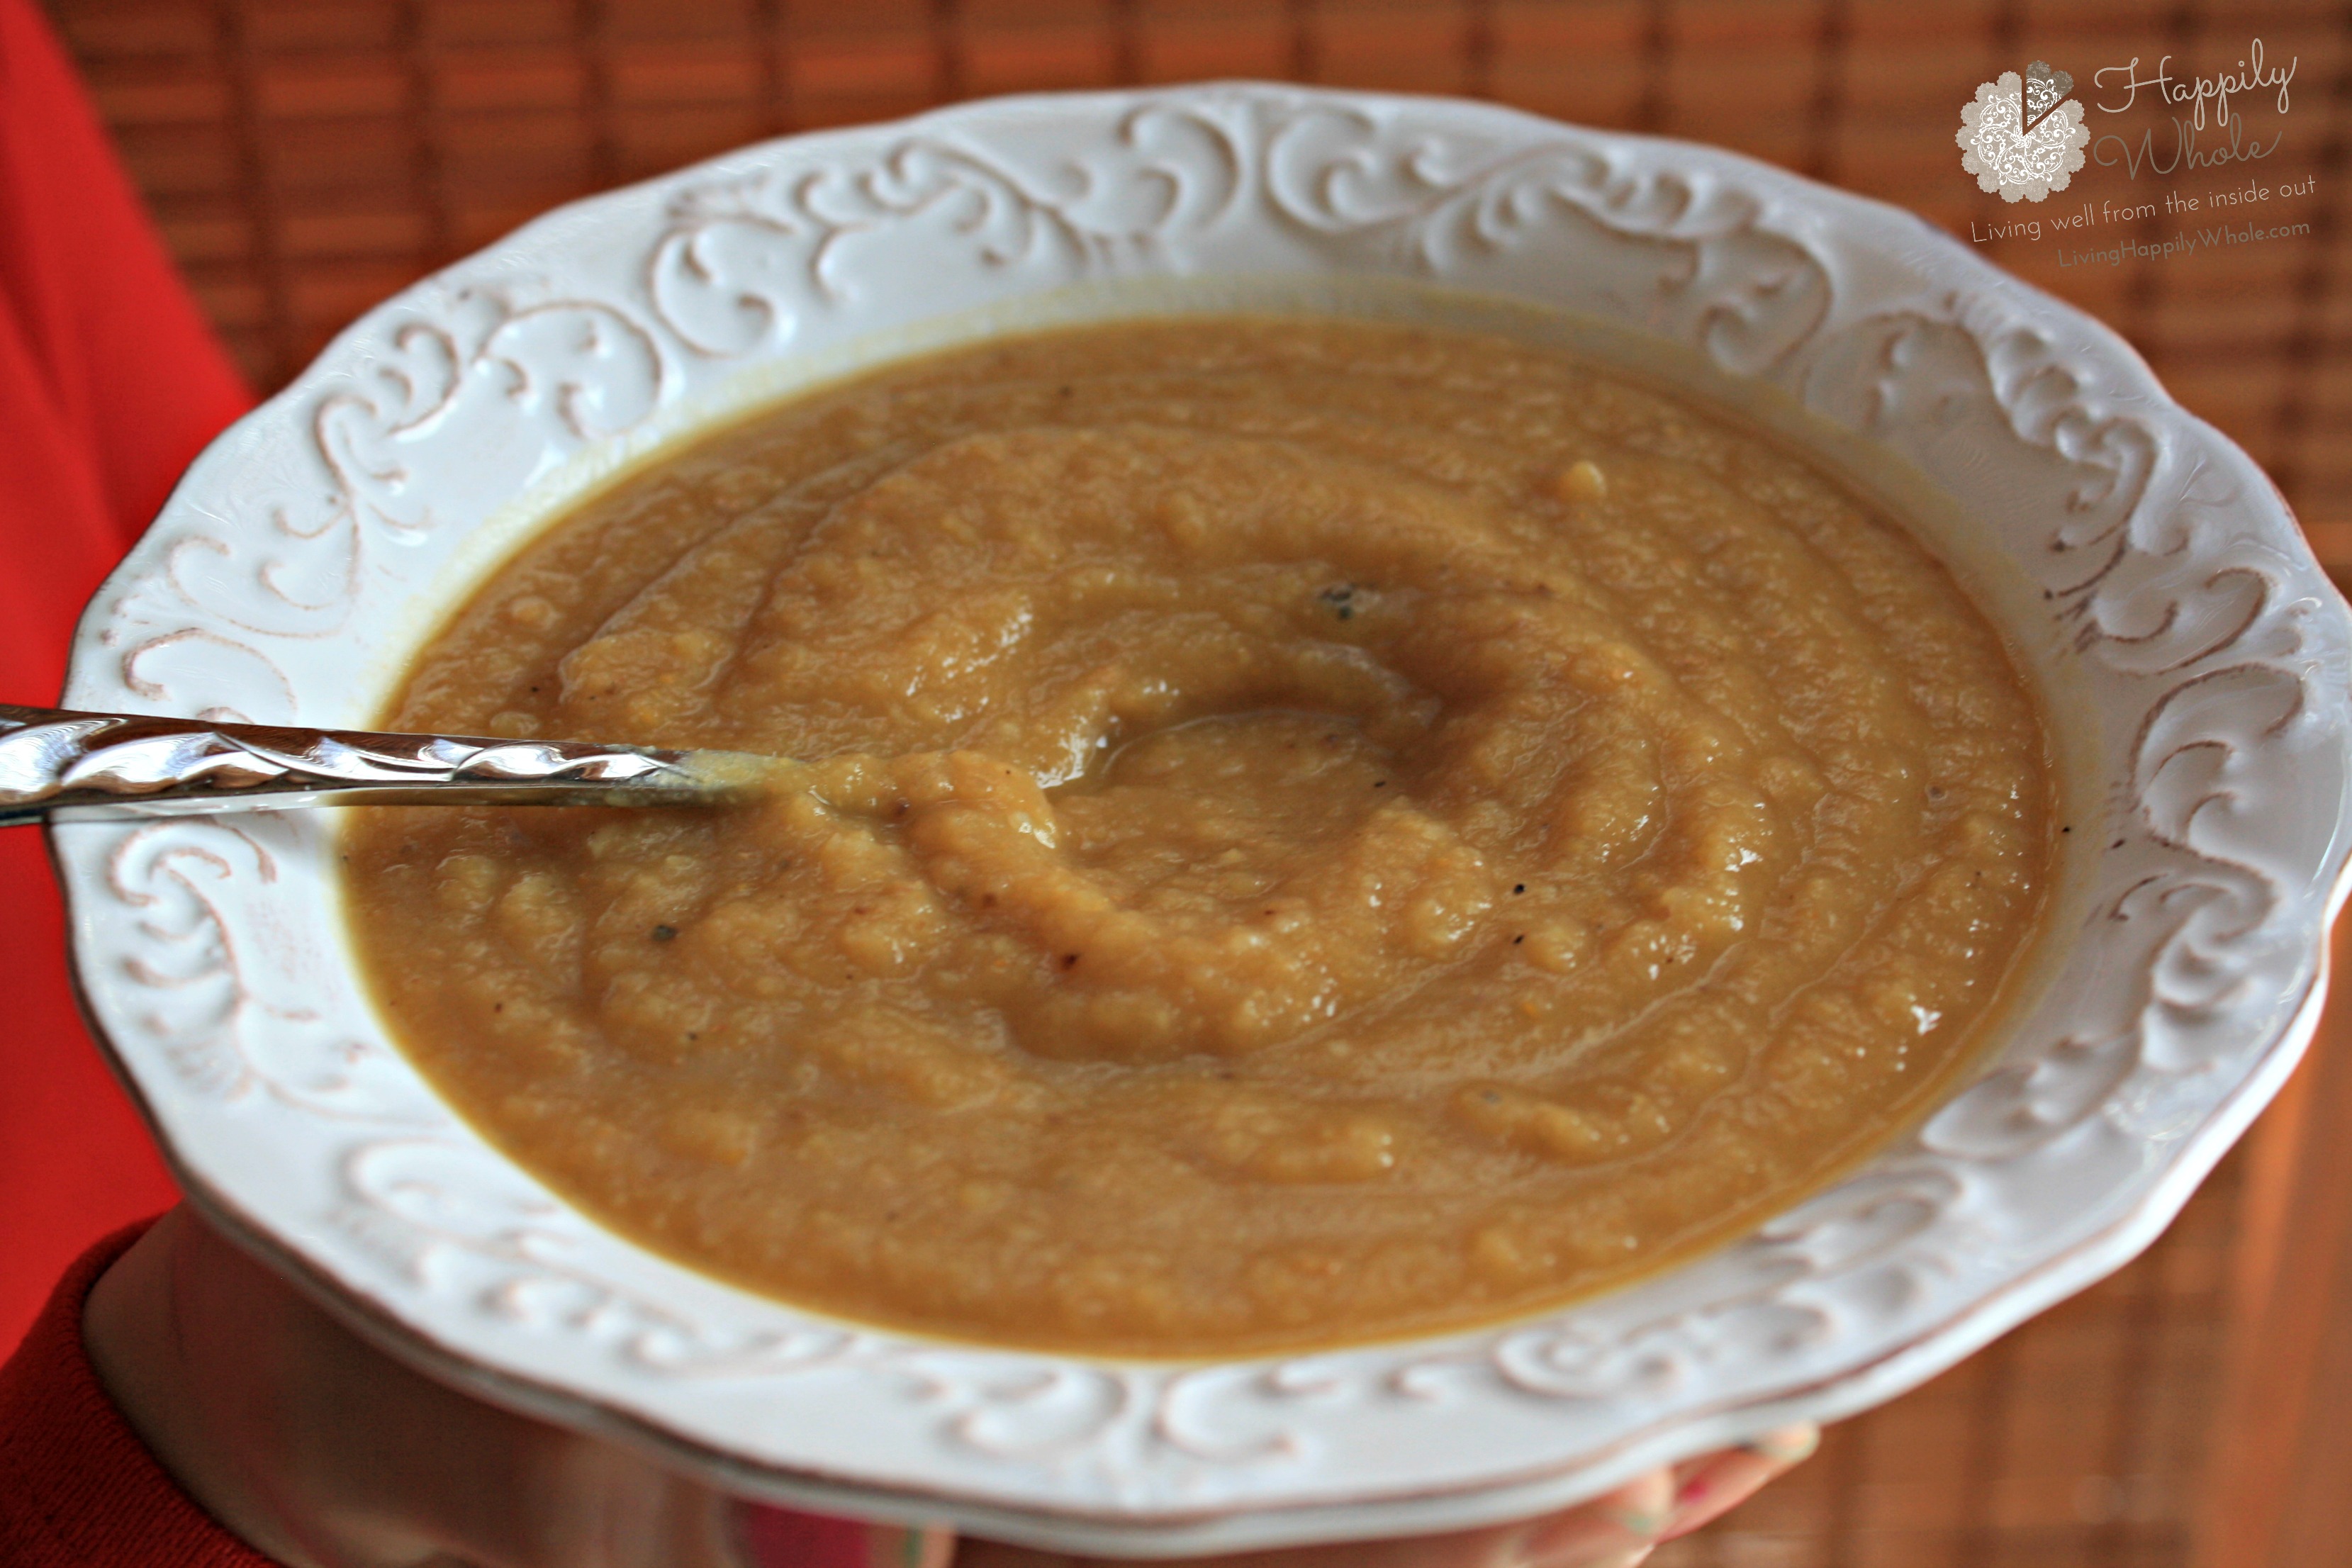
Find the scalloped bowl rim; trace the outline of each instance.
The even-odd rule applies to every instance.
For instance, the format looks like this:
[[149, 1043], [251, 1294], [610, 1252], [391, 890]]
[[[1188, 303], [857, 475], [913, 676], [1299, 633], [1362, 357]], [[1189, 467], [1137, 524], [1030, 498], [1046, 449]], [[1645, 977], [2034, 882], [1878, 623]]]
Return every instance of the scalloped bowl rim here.
[[[2179, 408], [2120, 337], [1902, 212], [1712, 147], [1569, 127], [1481, 103], [1252, 83], [987, 100], [893, 123], [784, 138], [560, 209], [372, 310], [194, 465], [151, 531], [96, 596], [75, 639], [69, 705], [283, 716], [322, 694], [343, 722], [530, 524], [624, 466], [814, 378], [1028, 306], [1093, 310], [1156, 278], [1402, 279], [1657, 335], [1684, 378], [1780, 402], [1939, 486], [2023, 487], [2051, 518], [2052, 560], [1993, 543], [2061, 609], [2030, 627], [2005, 589], [2001, 614], [2061, 713], [2116, 862], [2077, 841], [2065, 860], [2063, 912], [2134, 929], [2125, 979], [2077, 973], [2093, 935], [2059, 940], [2010, 1040], [1920, 1128], [1753, 1238], [1610, 1296], [1486, 1331], [1192, 1368], [943, 1346], [755, 1300], [647, 1257], [527, 1193], [478, 1236], [462, 1228], [489, 1179], [380, 1129], [406, 1089], [347, 1098], [320, 1064], [349, 1047], [353, 1078], [404, 1071], [299, 1016], [314, 991], [348, 1030], [373, 1017], [328, 953], [278, 928], [332, 900], [323, 831], [292, 823], [53, 829], [87, 1016], [195, 1203], [374, 1342], [487, 1398], [635, 1446], [748, 1495], [1077, 1550], [1148, 1556], [1463, 1527], [1534, 1512], [1603, 1490], [1649, 1465], [1890, 1398], [2126, 1261], [2155, 1237], [2290, 1072], [2318, 1021], [2327, 925], [2347, 892], [2352, 624], [2275, 490], [2227, 439]], [[411, 506], [465, 476], [504, 499], [457, 528]], [[2039, 1181], [2103, 1205], [2072, 1229], [2010, 1193]], [[2076, 1014], [2130, 1029], [2024, 1041], [2073, 988]], [[777, 1377], [819, 1391], [801, 1418], [761, 1415]], [[330, 624], [313, 595], [348, 554], [349, 617]], [[860, 1450], [837, 1462], [804, 1430], [828, 1408]], [[832, 253], [882, 244], [846, 289], [824, 274]], [[417, 344], [446, 342], [446, 395], [415, 406], [433, 365]], [[296, 954], [269, 984], [243, 968], [276, 942]], [[857, 289], [897, 300], [898, 318], [859, 326]], [[400, 1206], [446, 1178], [447, 1212]], [[646, 406], [614, 434], [597, 421], [635, 396]], [[1975, 472], [2006, 440], [2012, 476]], [[2081, 586], [2083, 550], [2115, 555]], [[2220, 749], [2212, 780], [2179, 760]], [[1599, 280], [1562, 278], [1561, 246]], [[628, 266], [597, 247], [635, 240]]]

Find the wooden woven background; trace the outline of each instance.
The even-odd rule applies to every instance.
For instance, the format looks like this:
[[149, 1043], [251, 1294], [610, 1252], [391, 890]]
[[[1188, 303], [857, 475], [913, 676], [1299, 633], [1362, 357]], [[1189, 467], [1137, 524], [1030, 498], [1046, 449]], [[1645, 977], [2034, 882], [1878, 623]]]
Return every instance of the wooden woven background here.
[[[2035, 211], [1979, 194], [1958, 165], [1958, 112], [1979, 81], [2043, 58], [2074, 73], [2084, 98], [2098, 67], [2167, 54], [2204, 71], [2236, 62], [2259, 35], [2272, 61], [2297, 60], [2290, 113], [2256, 107], [2260, 133], [2284, 131], [2278, 151], [2243, 174], [2273, 187], [2317, 177], [2311, 195], [2270, 200], [2245, 216], [2311, 225], [2309, 235], [2159, 260], [2063, 267], [2064, 244], [2015, 239], [1981, 245], [1990, 258], [2102, 316], [2134, 342], [2180, 398], [2248, 447], [2274, 475], [2338, 575], [2352, 565], [2352, 239], [2341, 215], [2352, 102], [2352, 5], [2078, 0], [869, 0], [824, 5], [772, 0], [47, 0], [175, 254], [257, 386], [278, 385], [352, 316], [393, 290], [556, 203], [777, 132], [898, 114], [964, 96], [1018, 89], [1247, 76], [1482, 95], [1591, 124], [1655, 131], [1720, 142], [1909, 207], [1964, 238]], [[1906, 1398], [1832, 1431], [1820, 1458], [1718, 1528], [1658, 1554], [1658, 1568], [2173, 1568], [2189, 1562], [2199, 1487], [2212, 1443], [2241, 1182], [2233, 1157], [2147, 1258]], [[2159, 182], [2093, 167], [2047, 206], [2243, 184], [2238, 171]], [[2162, 215], [2092, 237], [2154, 240], [2186, 226]]]

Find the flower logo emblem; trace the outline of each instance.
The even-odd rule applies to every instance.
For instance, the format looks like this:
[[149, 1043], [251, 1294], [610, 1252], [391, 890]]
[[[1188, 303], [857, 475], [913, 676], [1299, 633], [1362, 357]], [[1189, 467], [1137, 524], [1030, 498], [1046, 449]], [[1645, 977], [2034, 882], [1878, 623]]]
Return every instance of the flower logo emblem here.
[[2015, 71], [2003, 73], [1997, 81], [1979, 84], [1973, 101], [1963, 106], [1956, 143], [1963, 152], [1962, 166], [1987, 193], [1996, 192], [2007, 202], [2044, 200], [2051, 192], [2066, 190], [2073, 174], [2084, 167], [2089, 137], [2080, 102], [2063, 96], [2073, 84], [2071, 76], [2035, 60], [2022, 78]]

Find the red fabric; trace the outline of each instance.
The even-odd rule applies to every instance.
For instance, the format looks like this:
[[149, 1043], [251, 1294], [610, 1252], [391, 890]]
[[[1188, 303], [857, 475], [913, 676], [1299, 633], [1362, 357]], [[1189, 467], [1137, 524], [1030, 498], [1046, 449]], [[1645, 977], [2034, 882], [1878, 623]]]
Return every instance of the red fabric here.
[[[111, 1233], [82, 1254], [59, 1280], [14, 1354], [0, 1366], [0, 1564], [7, 1568], [275, 1568], [274, 1562], [244, 1544], [183, 1492], [125, 1422], [100, 1383], [84, 1347], [81, 1324], [86, 1298], [99, 1278], [153, 1223], [144, 1219]], [[737, 1535], [750, 1568], [877, 1568], [877, 1538], [862, 1523], [746, 1504], [737, 1514]]]
[[885, 1568], [877, 1535], [865, 1525], [852, 1521], [749, 1505], [738, 1515], [738, 1542], [749, 1561], [749, 1568]]
[[[58, 699], [71, 631], [83, 604], [157, 510], [182, 469], [216, 431], [249, 406], [250, 396], [173, 271], [61, 50], [29, 0], [0, 0], [0, 700], [47, 705]], [[24, 828], [0, 832], [0, 1354], [16, 1343], [61, 1268], [101, 1233], [170, 1205], [176, 1194], [142, 1128], [82, 1030], [67, 982], [58, 900], [37, 833]]]
[[18, 1568], [268, 1568], [270, 1561], [238, 1542], [180, 1491], [121, 1416], [99, 1383], [83, 1348], [80, 1322], [84, 1300], [96, 1279], [148, 1226], [144, 1222], [117, 1231], [82, 1255], [59, 1283], [13, 1357], [0, 1367], [0, 1563]]

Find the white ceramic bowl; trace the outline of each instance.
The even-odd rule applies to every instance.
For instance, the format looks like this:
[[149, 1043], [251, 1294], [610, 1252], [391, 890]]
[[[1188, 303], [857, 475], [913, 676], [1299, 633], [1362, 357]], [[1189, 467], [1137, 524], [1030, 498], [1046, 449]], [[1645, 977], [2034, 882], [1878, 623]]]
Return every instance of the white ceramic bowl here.
[[89, 1008], [196, 1201], [385, 1344], [486, 1396], [636, 1444], [744, 1491], [838, 1511], [956, 1524], [1045, 1545], [1141, 1555], [1435, 1529], [1517, 1515], [1593, 1493], [1642, 1468], [1793, 1420], [1839, 1417], [1906, 1389], [2126, 1260], [2154, 1237], [2292, 1068], [2319, 1010], [2322, 932], [2345, 886], [2351, 623], [2273, 487], [2242, 451], [2175, 405], [2123, 341], [1905, 214], [1713, 149], [1576, 129], [1470, 102], [1227, 85], [975, 103], [903, 123], [783, 140], [561, 210], [367, 314], [289, 388], [213, 445], [81, 623], [69, 704], [320, 724], [369, 721], [420, 638], [538, 522], [626, 463], [758, 401], [877, 359], [1010, 325], [1122, 311], [1272, 303], [1501, 324], [1583, 344], [1737, 400], [1898, 503], [2002, 621], [2053, 715], [2069, 824], [2053, 931], [2003, 1046], [1913, 1134], [1748, 1239], [1633, 1289], [1513, 1325], [1369, 1348], [1177, 1366], [966, 1348], [833, 1321], [719, 1285], [597, 1229], [460, 1123], [397, 1053], [355, 982], [331, 862], [331, 812], [61, 828], [53, 836]]

